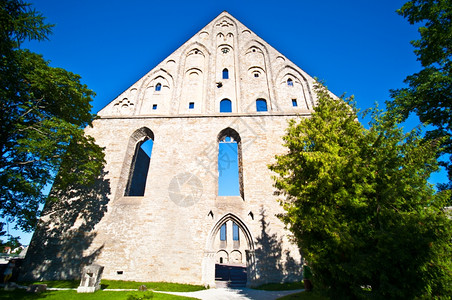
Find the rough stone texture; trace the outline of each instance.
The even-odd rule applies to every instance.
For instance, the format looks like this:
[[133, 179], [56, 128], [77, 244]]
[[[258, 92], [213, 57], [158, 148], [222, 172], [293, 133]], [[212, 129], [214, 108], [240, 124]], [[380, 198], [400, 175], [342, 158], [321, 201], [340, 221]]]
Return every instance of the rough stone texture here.
[[81, 278], [80, 286], [77, 289], [77, 293], [92, 293], [100, 289], [100, 283], [104, 267], [96, 264], [91, 265], [83, 267], [83, 272]]
[[[283, 212], [274, 193], [272, 174], [267, 168], [277, 154], [283, 152], [282, 139], [288, 120], [297, 116], [308, 117], [315, 103], [312, 78], [226, 12], [223, 12], [167, 58], [98, 113], [100, 117], [86, 133], [94, 137], [99, 145], [105, 148], [107, 165], [102, 176], [94, 187], [74, 187], [69, 191], [54, 191], [62, 201], [47, 204], [27, 255], [22, 279], [64, 279], [77, 278], [83, 266], [94, 262], [105, 267], [103, 277], [108, 279], [147, 281], [167, 281], [215, 286], [215, 263], [220, 256], [229, 258], [229, 262], [247, 264], [248, 286], [269, 282], [299, 280], [301, 275], [300, 255], [296, 246], [289, 242], [288, 233], [275, 214]], [[238, 145], [241, 188], [240, 196], [218, 196], [218, 144], [221, 137], [235, 135]], [[144, 195], [140, 197], [124, 196], [137, 144], [148, 138], [154, 141]], [[232, 221], [240, 227], [240, 245], [234, 245], [231, 240], [226, 247], [219, 240], [219, 229], [226, 221], [232, 229]], [[220, 101], [228, 98], [232, 103], [232, 113], [220, 113]], [[256, 99], [266, 99], [268, 112], [256, 112]], [[223, 71], [226, 67], [229, 79], [223, 79]], [[291, 103], [294, 98], [297, 103], [296, 107]]]

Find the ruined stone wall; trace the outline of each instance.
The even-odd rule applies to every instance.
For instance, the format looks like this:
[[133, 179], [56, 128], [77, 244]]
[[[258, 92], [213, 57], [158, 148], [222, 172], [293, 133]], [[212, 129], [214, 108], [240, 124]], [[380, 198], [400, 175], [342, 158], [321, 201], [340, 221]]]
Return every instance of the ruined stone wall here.
[[[106, 168], [94, 187], [73, 187], [67, 191], [54, 191], [62, 202], [47, 204], [29, 249], [22, 275], [23, 279], [70, 279], [79, 277], [83, 265], [94, 263], [104, 266], [104, 278], [111, 279], [147, 281], [162, 281], [214, 285], [215, 263], [219, 246], [215, 241], [222, 223], [231, 221], [239, 225], [241, 234], [240, 253], [248, 268], [248, 285], [295, 280], [300, 280], [300, 255], [297, 247], [289, 241], [288, 233], [276, 215], [283, 212], [274, 193], [272, 175], [268, 168], [275, 155], [284, 151], [282, 138], [290, 118], [309, 116], [315, 103], [312, 78], [226, 12], [223, 12], [171, 55], [99, 112], [100, 118], [85, 132], [94, 137], [97, 143], [105, 149]], [[238, 157], [240, 174], [240, 196], [218, 196], [218, 142], [226, 135], [232, 135], [238, 143]], [[141, 168], [133, 164], [137, 146], [147, 139], [153, 139], [153, 147], [143, 196], [125, 196], [131, 170]], [[232, 113], [220, 113], [220, 102], [225, 99], [231, 100]], [[268, 111], [256, 112], [256, 102], [259, 98], [266, 101]]]

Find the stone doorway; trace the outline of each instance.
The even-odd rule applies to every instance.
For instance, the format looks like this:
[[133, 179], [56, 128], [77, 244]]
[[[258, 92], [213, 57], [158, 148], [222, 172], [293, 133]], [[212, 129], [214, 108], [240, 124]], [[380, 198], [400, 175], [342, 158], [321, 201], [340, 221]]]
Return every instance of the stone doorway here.
[[250, 284], [253, 280], [254, 260], [254, 244], [251, 234], [246, 225], [242, 220], [233, 214], [225, 214], [215, 225], [212, 229], [209, 235], [203, 263], [203, 281], [205, 285], [216, 286], [242, 287]]

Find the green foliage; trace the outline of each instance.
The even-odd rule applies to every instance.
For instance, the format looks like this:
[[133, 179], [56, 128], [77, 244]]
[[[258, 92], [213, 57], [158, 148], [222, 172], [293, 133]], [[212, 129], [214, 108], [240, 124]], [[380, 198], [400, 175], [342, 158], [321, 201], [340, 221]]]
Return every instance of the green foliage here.
[[[0, 248], [0, 253], [4, 253], [6, 247], [10, 247], [11, 250], [13, 250], [21, 246], [21, 244], [18, 238], [10, 235], [6, 235], [8, 236], [8, 240], [5, 242], [1, 241]], [[19, 253], [11, 253], [14, 254], [18, 254], [22, 251], [17, 252]]]
[[440, 137], [447, 137], [444, 141], [445, 146], [439, 154], [444, 154], [445, 160], [440, 163], [447, 168], [449, 179], [449, 184], [444, 184], [441, 189], [452, 189], [452, 183], [452, 133], [452, 46], [452, 2], [448, 0], [412, 0], [403, 5], [397, 12], [409, 20], [410, 24], [420, 23], [419, 31], [421, 39], [411, 42], [416, 49], [415, 53], [422, 65], [423, 69], [417, 73], [409, 76], [404, 80], [408, 87], [392, 91], [392, 101], [387, 104], [391, 112], [400, 116], [405, 120], [412, 111], [418, 116], [421, 122], [432, 125], [434, 129], [426, 133], [426, 138], [434, 140]]
[[46, 200], [42, 192], [45, 186], [53, 182], [56, 189], [64, 188], [73, 183], [90, 184], [99, 175], [104, 162], [102, 149], [95, 144], [92, 138], [84, 135], [83, 128], [91, 124], [94, 118], [90, 111], [93, 92], [80, 82], [80, 76], [59, 68], [53, 68], [40, 55], [19, 48], [24, 40], [46, 40], [52, 26], [44, 23], [44, 17], [20, 0], [5, 0], [0, 2], [0, 85], [0, 103], [1, 107], [0, 124], [1, 128], [0, 135], [1, 154], [0, 163], [0, 216], [11, 222], [15, 222], [19, 228], [28, 231], [34, 229], [38, 216], [38, 206]]
[[328, 287], [335, 299], [369, 298], [408, 299], [423, 295], [435, 296], [450, 295], [452, 291], [451, 239], [452, 235], [452, 224], [442, 209], [450, 195], [447, 191], [436, 193], [427, 181], [431, 173], [438, 168], [436, 157], [440, 141], [426, 142], [422, 139], [420, 129], [405, 134], [392, 117], [375, 109], [371, 111], [372, 121], [368, 130], [358, 122], [353, 102], [342, 99], [333, 99], [324, 87], [317, 85], [318, 104], [311, 118], [292, 120], [283, 139], [288, 152], [283, 155], [276, 156], [276, 163], [269, 168], [278, 174], [275, 178], [275, 187], [287, 198], [281, 201], [286, 213], [280, 216], [292, 233], [304, 256], [312, 265], [315, 287], [319, 283]]

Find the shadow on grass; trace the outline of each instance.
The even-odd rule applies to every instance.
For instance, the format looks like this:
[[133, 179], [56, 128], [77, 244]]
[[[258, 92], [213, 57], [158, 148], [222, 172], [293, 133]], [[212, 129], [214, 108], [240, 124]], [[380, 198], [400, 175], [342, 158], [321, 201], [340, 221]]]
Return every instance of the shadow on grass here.
[[255, 289], [259, 290], [274, 291], [296, 290], [297, 289], [304, 289], [304, 285], [303, 283], [299, 281], [299, 282], [279, 283], [272, 283], [264, 284], [254, 288]]
[[289, 295], [276, 299], [279, 300], [330, 300], [330, 299], [327, 295], [326, 291], [322, 290], [313, 290], [312, 292], [308, 292], [304, 291], [299, 293]]
[[17, 284], [24, 286], [28, 286], [34, 284], [45, 284], [50, 288], [77, 288], [80, 284], [80, 280], [59, 280], [57, 281], [40, 281], [24, 282], [20, 282]]

